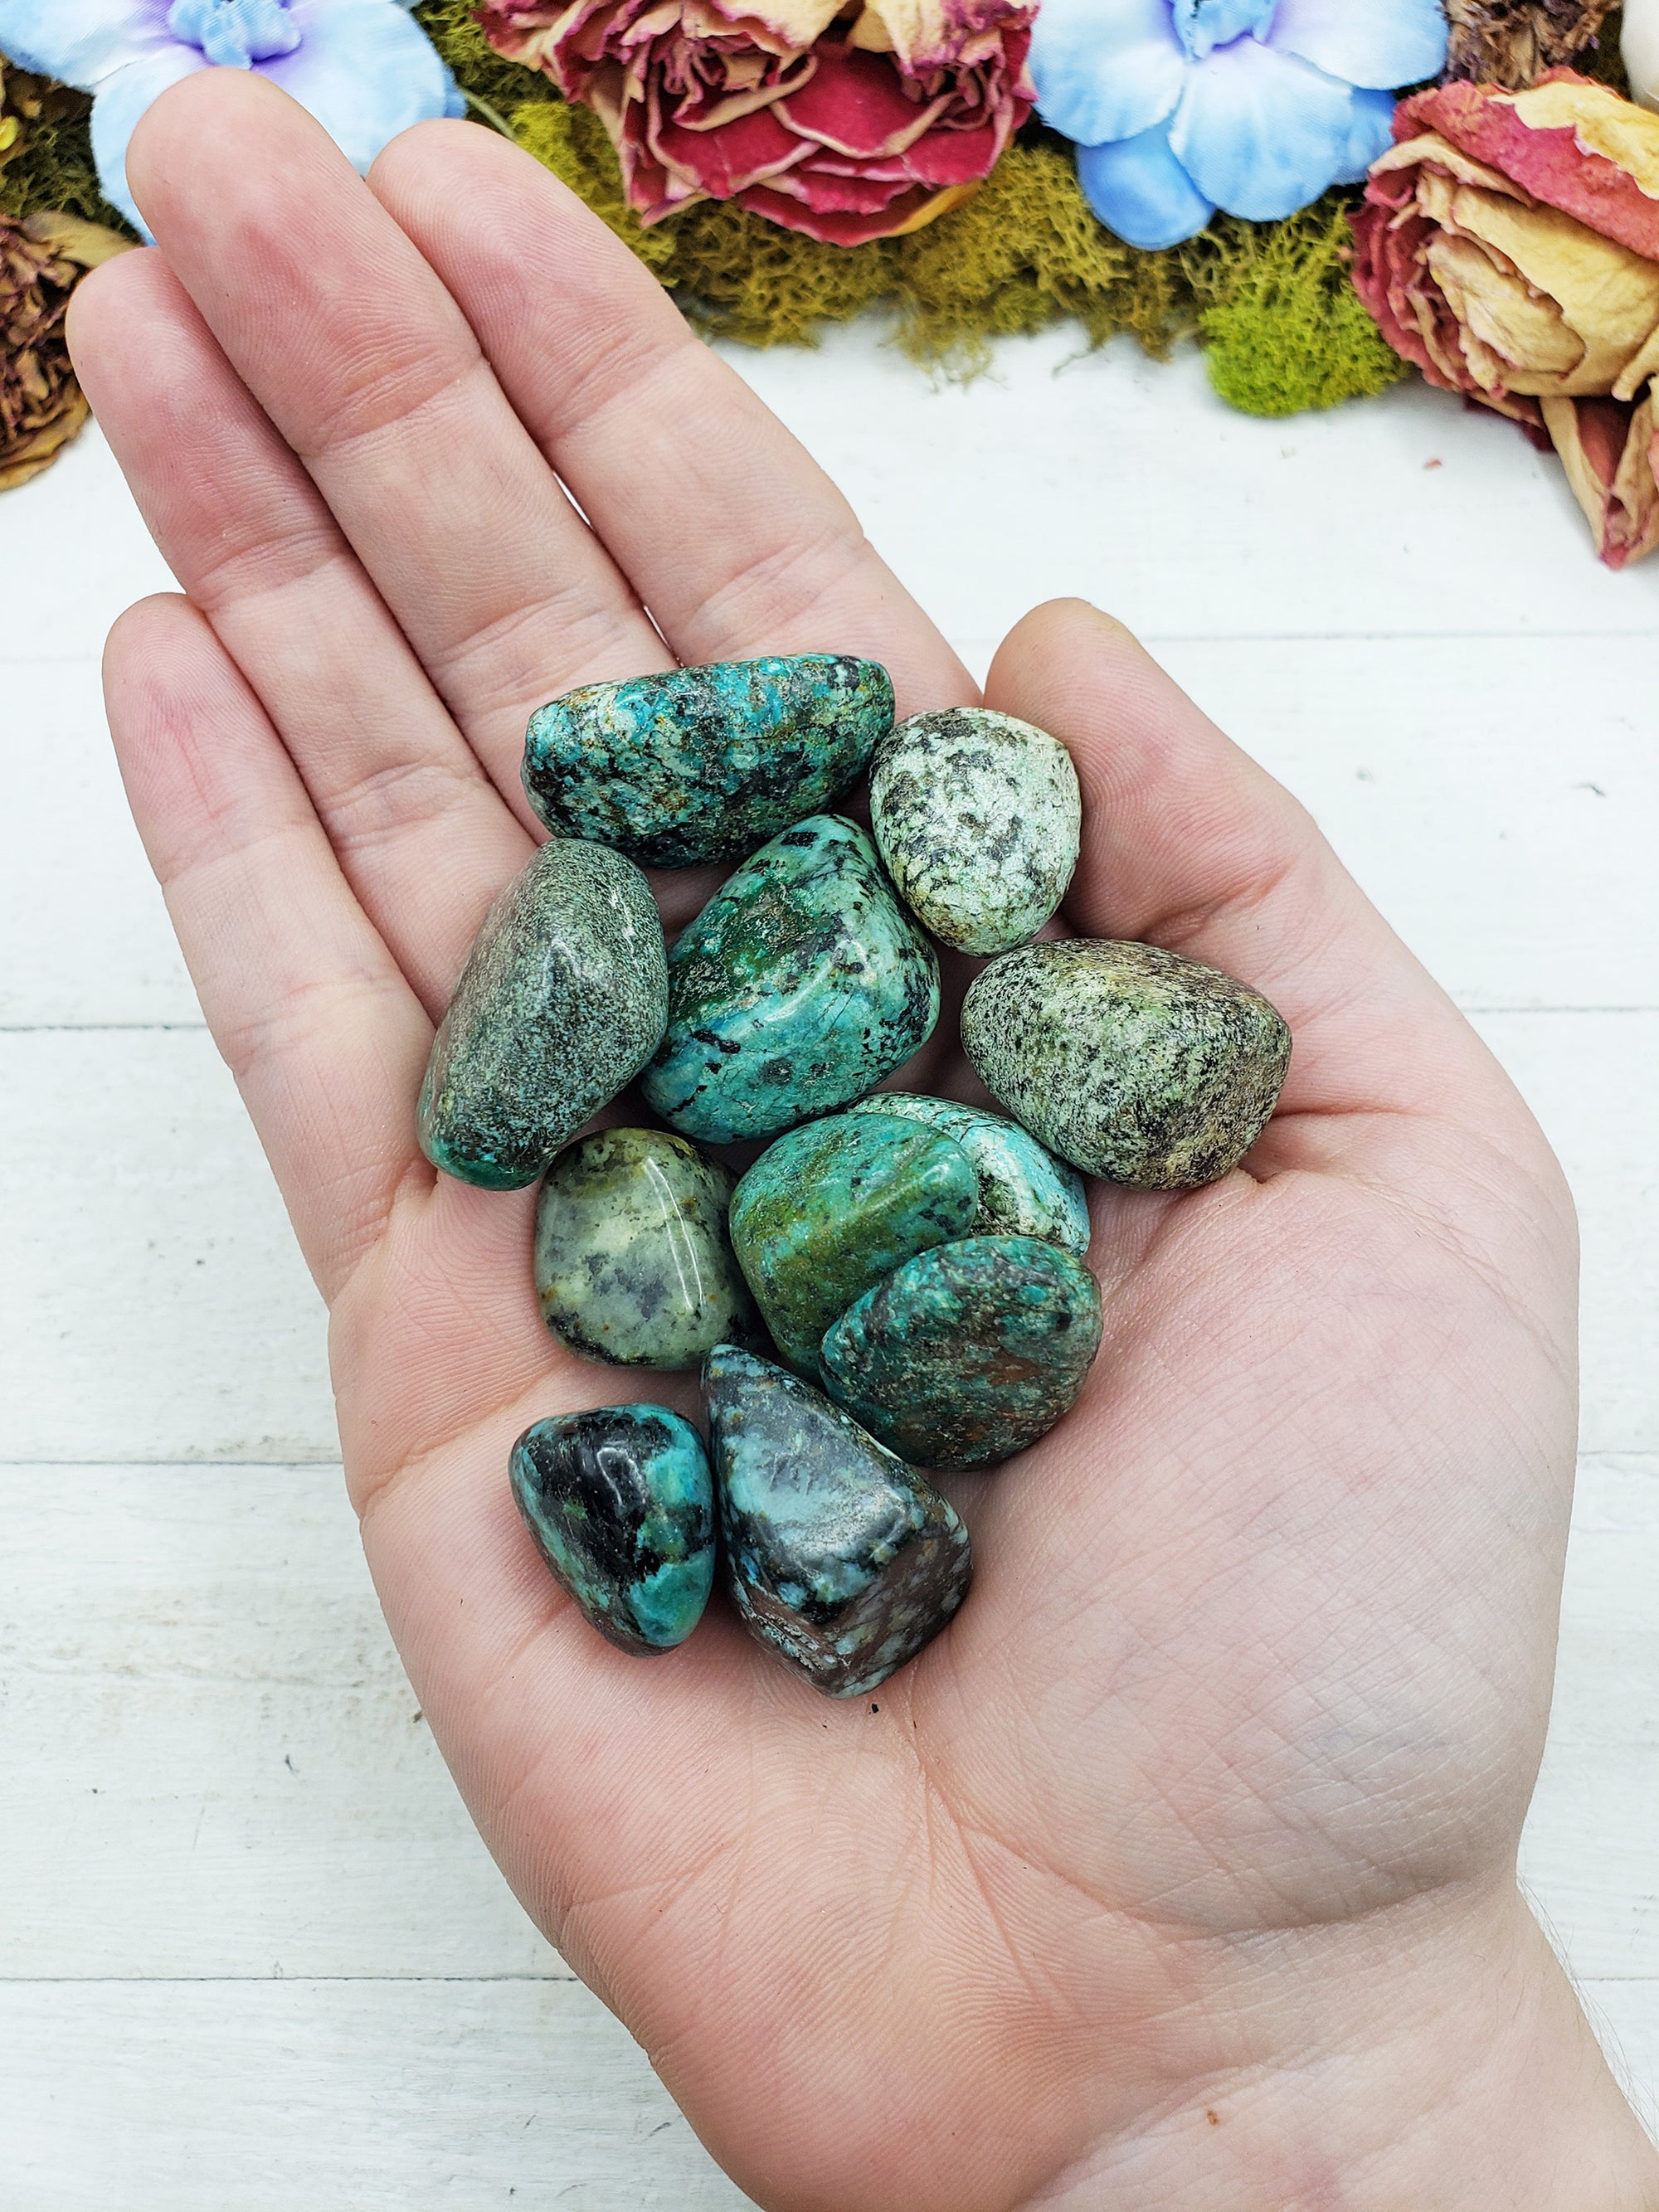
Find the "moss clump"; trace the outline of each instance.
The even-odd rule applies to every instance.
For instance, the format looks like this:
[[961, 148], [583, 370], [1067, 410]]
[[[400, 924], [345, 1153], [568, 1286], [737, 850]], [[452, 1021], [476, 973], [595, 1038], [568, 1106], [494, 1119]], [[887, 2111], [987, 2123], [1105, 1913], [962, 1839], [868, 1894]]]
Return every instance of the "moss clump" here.
[[101, 197], [91, 149], [89, 119], [92, 103], [89, 97], [12, 70], [0, 60], [0, 115], [18, 126], [0, 170], [0, 208], [18, 218], [40, 209], [70, 212], [133, 235], [128, 224]]

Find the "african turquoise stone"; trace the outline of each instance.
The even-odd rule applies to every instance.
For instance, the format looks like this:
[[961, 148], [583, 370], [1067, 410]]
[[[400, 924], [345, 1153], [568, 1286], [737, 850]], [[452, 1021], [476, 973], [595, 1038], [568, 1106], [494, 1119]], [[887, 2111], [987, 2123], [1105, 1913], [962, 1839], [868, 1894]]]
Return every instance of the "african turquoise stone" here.
[[534, 1280], [544, 1321], [570, 1349], [585, 1358], [612, 1364], [674, 1370], [698, 1367], [717, 1342], [749, 1340], [757, 1331], [754, 1306], [728, 1240], [727, 1215], [735, 1178], [685, 1139], [655, 1129], [621, 1128], [593, 1133], [561, 1152], [545, 1178], [538, 1200], [534, 1241]]
[[627, 859], [593, 845], [561, 838], [547, 842], [494, 902], [483, 921], [433, 1045], [417, 1110], [419, 1143], [433, 1164], [463, 1181], [499, 1190], [533, 1182], [566, 1140], [639, 1073], [663, 1036], [667, 1010], [666, 955], [655, 903], [642, 875]]
[[818, 1347], [829, 1325], [862, 1294], [919, 1250], [969, 1234], [980, 1204], [980, 1179], [963, 1147], [915, 1121], [872, 1113], [834, 1117], [795, 1130], [778, 1139], [744, 1176], [733, 1201], [731, 1224], [734, 1249], [780, 1351], [793, 1368], [817, 1380]]
[[963, 1235], [1016, 1235], [1036, 1237], [1083, 1257], [1091, 1242], [1091, 1224], [1085, 1188], [1077, 1170], [1055, 1157], [1018, 1122], [991, 1110], [918, 1094], [882, 1091], [849, 1108], [851, 1115], [878, 1114], [920, 1121], [953, 1139], [975, 1166], [980, 1183], [980, 1207]]
[[1098, 1348], [1103, 1326], [1100, 1292], [1091, 1272], [1071, 1255], [1036, 1239], [993, 1235], [943, 1245], [914, 1258], [859, 1301], [829, 1330], [822, 1344], [822, 1365], [828, 1389], [872, 1434], [907, 1459], [930, 1467], [964, 1468], [1006, 1460], [1045, 1434], [1074, 1402]]
[[817, 1391], [777, 1367], [732, 1347], [720, 1347], [709, 1360], [705, 1378], [727, 1574], [734, 1601], [749, 1629], [817, 1688], [840, 1698], [866, 1694], [914, 1657], [948, 1623], [966, 1595], [972, 1569], [969, 1534], [955, 1510], [927, 1480], [884, 1449]]
[[696, 1626], [712, 1588], [715, 1559], [714, 1501], [708, 1458], [698, 1432], [678, 1414], [660, 1407], [636, 1404], [576, 1413], [537, 1422], [514, 1445], [509, 1478], [515, 1500], [547, 1564], [592, 1624], [613, 1644], [630, 1653], [647, 1656], [681, 1644]]
[[538, 816], [553, 832], [592, 839], [649, 865], [669, 866], [745, 857], [778, 831], [831, 802], [863, 769], [877, 741], [893, 726], [894, 693], [886, 671], [875, 663], [844, 655], [817, 653], [680, 669], [627, 681], [590, 684], [542, 707], [529, 723], [523, 769], [525, 788]]
[[1059, 908], [1079, 858], [1081, 810], [1078, 777], [1066, 748], [1044, 730], [985, 708], [958, 708], [918, 715], [898, 725], [878, 745], [871, 770], [871, 809], [875, 842], [902, 897], [936, 937], [950, 946], [976, 954], [997, 954], [1030, 939]]
[[1291, 1037], [1284, 1019], [1264, 997], [1218, 971], [1158, 948], [1135, 943], [1081, 939], [1032, 945], [995, 961], [975, 977], [963, 1004], [961, 1036], [969, 1058], [988, 1089], [1050, 1149], [1084, 1170], [1136, 1188], [1175, 1188], [1209, 1183], [1237, 1165], [1256, 1141], [1277, 1103], [1288, 1066]]
[[714, 1143], [769, 1137], [860, 1097], [918, 1050], [938, 1021], [939, 988], [937, 958], [927, 940], [895, 902], [867, 836], [851, 821], [830, 814], [805, 820], [773, 840], [736, 872], [678, 939], [669, 957], [670, 1006], [667, 1034], [643, 1081], [646, 1097], [657, 1113], [678, 1132]]

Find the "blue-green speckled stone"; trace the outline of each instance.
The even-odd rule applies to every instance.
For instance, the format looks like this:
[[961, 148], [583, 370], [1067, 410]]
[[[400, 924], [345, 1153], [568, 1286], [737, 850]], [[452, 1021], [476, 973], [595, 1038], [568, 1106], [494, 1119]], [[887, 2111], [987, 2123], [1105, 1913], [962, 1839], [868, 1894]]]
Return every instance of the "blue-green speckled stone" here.
[[814, 1122], [780, 1138], [749, 1170], [738, 1186], [730, 1218], [733, 1248], [780, 1352], [799, 1371], [817, 1381], [818, 1348], [826, 1328], [854, 1301], [915, 1253], [970, 1233], [980, 1203], [980, 1179], [963, 1147], [915, 1121], [864, 1112]]
[[932, 1467], [965, 1468], [1006, 1460], [1031, 1444], [1058, 1421], [1079, 1395], [1100, 1342], [1103, 1325], [1100, 1291], [1091, 1272], [1070, 1254], [1034, 1238], [992, 1236], [940, 1246], [908, 1262], [844, 1314], [823, 1340], [821, 1358], [827, 1389], [872, 1434], [913, 1462]]
[[597, 1629], [620, 1649], [642, 1656], [669, 1650], [688, 1638], [702, 1614], [712, 1587], [715, 1560], [714, 1499], [708, 1458], [698, 1432], [679, 1415], [661, 1407], [639, 1404], [580, 1412], [535, 1423], [514, 1445], [509, 1475], [515, 1500], [550, 1570]]
[[1209, 1183], [1237, 1166], [1258, 1138], [1274, 1109], [1288, 1068], [1291, 1037], [1284, 1019], [1265, 998], [1224, 974], [1162, 949], [1137, 943], [1078, 939], [1029, 945], [993, 962], [974, 980], [964, 1001], [960, 1028], [966, 1054], [988, 1091], [1054, 1152], [1086, 1172], [1138, 1188], [1175, 1188]]
[[561, 839], [548, 842], [499, 896], [485, 916], [433, 1045], [417, 1109], [418, 1141], [433, 1164], [463, 1181], [495, 1189], [518, 1188], [535, 1181], [564, 1143], [636, 1075], [661, 1041], [667, 1014], [667, 975], [662, 930], [650, 889], [631, 861], [595, 845]]
[[738, 871], [681, 934], [669, 956], [670, 1007], [667, 1033], [644, 1079], [645, 1095], [656, 1113], [680, 1133], [714, 1143], [768, 1137], [859, 1098], [913, 1054], [933, 1032], [939, 1009], [939, 969], [933, 947], [894, 900], [866, 834], [842, 817], [817, 816], [773, 839]]
[[705, 1377], [727, 1575], [734, 1600], [749, 1629], [819, 1689], [841, 1698], [866, 1694], [910, 1660], [946, 1625], [967, 1594], [972, 1566], [968, 1533], [954, 1510], [924, 1479], [885, 1450], [817, 1391], [781, 1369], [732, 1347], [721, 1347], [710, 1358]]
[[592, 839], [647, 864], [669, 867], [744, 858], [781, 829], [831, 803], [866, 767], [875, 744], [893, 726], [894, 701], [890, 678], [879, 665], [848, 656], [818, 653], [715, 665], [582, 687], [541, 708], [530, 721], [523, 766], [524, 786], [538, 814], [552, 832]]
[[1091, 1223], [1084, 1181], [1075, 1169], [1059, 1159], [1017, 1121], [991, 1110], [918, 1094], [882, 1091], [848, 1109], [854, 1115], [884, 1114], [923, 1122], [955, 1140], [974, 1164], [980, 1178], [981, 1200], [977, 1214], [963, 1235], [1014, 1235], [1036, 1237], [1083, 1257], [1090, 1249]]
[[582, 1357], [611, 1364], [677, 1370], [699, 1367], [717, 1342], [749, 1342], [757, 1334], [756, 1310], [731, 1248], [726, 1219], [735, 1178], [722, 1164], [705, 1157], [686, 1139], [654, 1129], [622, 1128], [593, 1133], [559, 1154], [544, 1182], [538, 1201], [534, 1242], [534, 1278], [544, 1320], [565, 1345]]
[[879, 744], [871, 768], [871, 807], [874, 840], [901, 897], [942, 943], [975, 954], [997, 954], [1031, 939], [1058, 908], [1071, 880], [1079, 854], [1081, 806], [1078, 777], [1066, 747], [1047, 732], [1006, 714], [982, 708], [957, 708], [917, 715], [896, 726]]

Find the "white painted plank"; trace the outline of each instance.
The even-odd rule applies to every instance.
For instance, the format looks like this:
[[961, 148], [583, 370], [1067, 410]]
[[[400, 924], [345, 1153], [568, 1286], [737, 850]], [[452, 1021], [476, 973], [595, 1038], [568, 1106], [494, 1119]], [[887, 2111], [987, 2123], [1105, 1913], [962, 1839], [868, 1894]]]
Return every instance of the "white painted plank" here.
[[400, 2212], [441, 2204], [452, 2212], [726, 2212], [750, 2202], [713, 2165], [627, 2035], [585, 1989], [571, 1982], [283, 1982], [0, 1985], [0, 2142], [4, 2143], [6, 2212]]
[[77, 658], [96, 661], [109, 627], [127, 605], [153, 592], [172, 588], [173, 580], [142, 522], [101, 433], [93, 424], [46, 473], [4, 497], [8, 541], [27, 554], [9, 563], [3, 651], [7, 663]]
[[1615, 2072], [1650, 2132], [1659, 2140], [1659, 1981], [1637, 1982], [1589, 1981], [1580, 1984], [1581, 1996]]

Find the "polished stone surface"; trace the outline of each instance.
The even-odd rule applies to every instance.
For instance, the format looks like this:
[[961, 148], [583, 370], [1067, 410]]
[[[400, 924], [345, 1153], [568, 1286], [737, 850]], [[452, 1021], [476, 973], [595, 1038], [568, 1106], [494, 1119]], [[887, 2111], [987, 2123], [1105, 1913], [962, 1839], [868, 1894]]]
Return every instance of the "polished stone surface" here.
[[821, 1355], [827, 1389], [872, 1434], [914, 1464], [965, 1468], [1005, 1460], [1029, 1446], [1061, 1419], [1081, 1390], [1103, 1334], [1101, 1298], [1094, 1277], [1075, 1257], [1048, 1243], [1025, 1237], [981, 1237], [936, 1248], [908, 1262], [856, 1304], [826, 1333]]
[[668, 866], [744, 858], [782, 829], [832, 803], [863, 769], [877, 741], [893, 726], [891, 680], [878, 665], [845, 655], [810, 654], [688, 668], [577, 690], [541, 708], [530, 721], [523, 766], [524, 786], [538, 816], [554, 833], [583, 836], [623, 852], [644, 864]]
[[1058, 1158], [1018, 1122], [993, 1110], [918, 1094], [882, 1091], [848, 1109], [849, 1113], [889, 1115], [922, 1122], [954, 1139], [972, 1162], [980, 1179], [980, 1208], [964, 1235], [1002, 1234], [1034, 1237], [1082, 1256], [1089, 1251], [1091, 1224], [1085, 1187], [1078, 1170]]
[[735, 1180], [729, 1170], [684, 1139], [657, 1129], [621, 1128], [595, 1133], [568, 1148], [553, 1162], [538, 1198], [534, 1243], [534, 1282], [544, 1321], [570, 1349], [585, 1358], [611, 1364], [678, 1370], [698, 1367], [718, 1342], [750, 1342], [757, 1331], [754, 1304], [732, 1249], [726, 1220]]
[[1171, 1188], [1200, 1185], [1224, 1175], [1244, 1158], [1273, 1112], [1288, 1067], [1291, 1040], [1284, 1019], [1265, 998], [1224, 974], [1156, 947], [1133, 943], [1080, 939], [1030, 945], [993, 963], [975, 979], [963, 1006], [962, 1038], [969, 1060], [987, 1088], [1050, 1149], [1085, 1171], [1134, 1188]]
[[434, 1165], [464, 1181], [497, 1190], [520, 1188], [535, 1181], [562, 1145], [637, 1074], [660, 1042], [667, 1015], [667, 976], [663, 935], [654, 901], [642, 874], [625, 858], [592, 844], [558, 838], [545, 844], [495, 902], [485, 916], [433, 1045], [417, 1109], [418, 1141]]
[[942, 943], [975, 954], [995, 954], [1030, 940], [1060, 906], [1079, 860], [1081, 810], [1078, 778], [1066, 749], [1046, 731], [989, 708], [958, 708], [916, 715], [898, 725], [878, 745], [871, 769], [871, 808], [875, 842], [901, 897]]
[[716, 1553], [713, 1481], [708, 1456], [697, 1430], [666, 1407], [639, 1404], [580, 1412], [537, 1422], [514, 1445], [509, 1470], [513, 1494], [545, 1561], [592, 1625], [618, 1648], [644, 1656], [682, 1644], [697, 1626], [712, 1588]]
[[843, 817], [818, 815], [785, 831], [741, 866], [678, 938], [669, 957], [671, 1000], [667, 1034], [644, 1079], [645, 1095], [656, 1114], [684, 1134], [714, 1142], [766, 1138], [863, 1096], [925, 1043], [939, 1018], [938, 961], [930, 943], [896, 902], [866, 834]]
[[732, 1207], [731, 1231], [736, 1254], [779, 1350], [792, 1366], [813, 1381], [818, 1378], [818, 1348], [826, 1328], [857, 1298], [919, 1250], [969, 1234], [980, 1206], [980, 1178], [963, 1148], [914, 1120], [862, 1112], [811, 1123], [780, 1138], [742, 1177]]
[[955, 1614], [969, 1588], [972, 1559], [967, 1531], [954, 1510], [926, 1480], [884, 1449], [819, 1393], [781, 1368], [733, 1348], [722, 1347], [710, 1358], [705, 1378], [727, 1577], [737, 1606], [750, 1632], [820, 1690], [842, 1698], [866, 1694], [918, 1654]]

